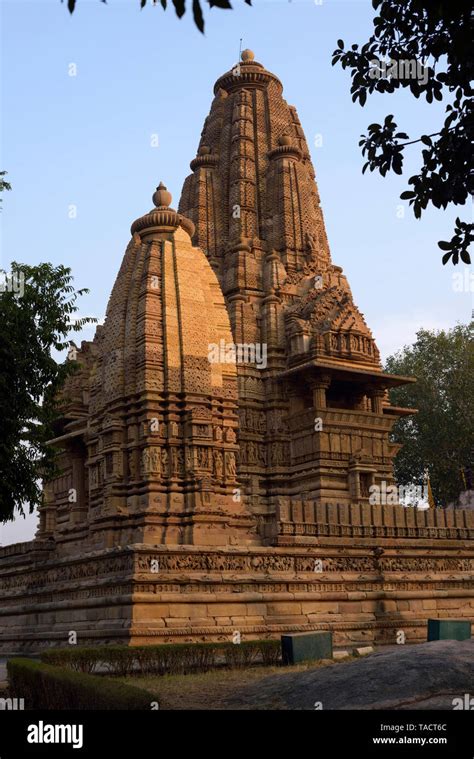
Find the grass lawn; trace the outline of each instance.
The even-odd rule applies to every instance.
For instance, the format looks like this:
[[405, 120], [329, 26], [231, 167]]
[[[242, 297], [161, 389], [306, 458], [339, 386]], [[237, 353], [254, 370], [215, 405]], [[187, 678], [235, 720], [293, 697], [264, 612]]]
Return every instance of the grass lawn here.
[[[290, 674], [312, 670], [327, 666], [334, 666], [338, 664], [330, 660], [324, 660], [287, 667], [276, 666], [270, 667], [256, 666], [243, 669], [218, 669], [203, 673], [180, 675], [151, 676], [116, 678], [122, 681], [145, 689], [155, 695], [161, 709], [170, 710], [252, 709], [254, 705], [245, 701], [245, 695], [239, 696], [239, 690], [247, 685], [259, 683], [269, 676], [279, 676], [284, 678]], [[264, 709], [279, 709], [286, 708], [272, 685], [271, 689], [266, 696]], [[265, 683], [262, 681], [262, 687], [265, 692]]]

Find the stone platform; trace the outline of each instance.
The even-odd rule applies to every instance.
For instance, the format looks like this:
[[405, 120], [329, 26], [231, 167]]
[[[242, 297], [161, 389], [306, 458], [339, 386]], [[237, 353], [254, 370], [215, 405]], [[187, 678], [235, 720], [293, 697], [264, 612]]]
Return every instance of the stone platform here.
[[[342, 518], [336, 507], [326, 507], [325, 519], [311, 523], [280, 522], [277, 541], [286, 545], [214, 548], [195, 546], [158, 546], [138, 544], [60, 558], [52, 541], [17, 544], [0, 550], [0, 652], [34, 652], [47, 647], [67, 645], [69, 631], [76, 631], [78, 646], [108, 643], [137, 645], [170, 642], [228, 640], [239, 630], [242, 640], [278, 636], [285, 632], [331, 630], [336, 647], [359, 643], [394, 644], [402, 630], [408, 643], [426, 641], [426, 619], [456, 617], [474, 621], [474, 513], [470, 511], [445, 512], [441, 510], [419, 511], [395, 507], [383, 507], [381, 524], [364, 524], [375, 516], [356, 506], [346, 509], [346, 523], [335, 523]], [[418, 526], [406, 526], [413, 519]]]

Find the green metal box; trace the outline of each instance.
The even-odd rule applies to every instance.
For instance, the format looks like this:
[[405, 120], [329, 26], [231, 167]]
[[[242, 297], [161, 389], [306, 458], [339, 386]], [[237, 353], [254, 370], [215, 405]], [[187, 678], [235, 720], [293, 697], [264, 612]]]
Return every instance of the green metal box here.
[[469, 620], [434, 619], [428, 619], [428, 641], [441, 640], [466, 640], [471, 638], [471, 624]]
[[285, 635], [281, 635], [282, 657], [283, 664], [288, 665], [310, 660], [325, 659], [332, 658], [332, 632], [311, 632], [309, 633], [298, 633]]

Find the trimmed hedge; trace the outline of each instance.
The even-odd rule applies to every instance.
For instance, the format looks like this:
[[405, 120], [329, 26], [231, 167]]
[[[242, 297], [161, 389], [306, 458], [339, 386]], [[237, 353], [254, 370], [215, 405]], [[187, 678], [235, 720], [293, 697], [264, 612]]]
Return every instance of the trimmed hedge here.
[[93, 675], [76, 672], [29, 659], [18, 658], [7, 661], [9, 692], [12, 697], [24, 698], [26, 709], [67, 710], [150, 710], [152, 701], [157, 701], [157, 697], [137, 687]]
[[72, 647], [45, 651], [40, 655], [43, 662], [68, 668], [77, 672], [90, 673], [104, 670], [108, 673], [120, 676], [126, 676], [132, 673], [139, 673], [143, 675], [182, 674], [199, 671], [204, 672], [222, 664], [231, 668], [244, 667], [258, 663], [268, 666], [276, 665], [280, 662], [281, 645], [279, 640], [246, 641], [236, 644], [227, 642], [219, 643], [164, 644], [155, 646], [104, 646], [85, 648]]

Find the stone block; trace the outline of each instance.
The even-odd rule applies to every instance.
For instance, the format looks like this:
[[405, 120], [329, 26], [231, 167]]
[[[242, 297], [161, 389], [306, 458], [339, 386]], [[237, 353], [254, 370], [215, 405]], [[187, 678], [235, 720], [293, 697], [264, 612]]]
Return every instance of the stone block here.
[[256, 603], [254, 604], [247, 604], [246, 609], [246, 613], [250, 616], [265, 616], [267, 612], [267, 605], [260, 603]]
[[380, 608], [381, 612], [386, 613], [392, 612], [397, 610], [397, 605], [396, 601], [392, 600], [384, 600], [380, 601]]
[[208, 611], [209, 615], [214, 616], [244, 616], [246, 612], [246, 604], [226, 603], [219, 603], [215, 604], [210, 604], [208, 607]]
[[300, 615], [283, 615], [281, 616], [274, 616], [270, 618], [266, 617], [266, 623], [271, 625], [272, 624], [284, 625], [297, 626], [302, 624], [307, 621]]
[[[272, 616], [286, 614], [286, 615], [291, 614], [300, 614], [302, 610], [302, 606], [305, 606], [305, 604], [301, 604], [297, 602], [277, 602], [275, 603], [269, 603], [266, 610], [267, 616]], [[311, 607], [314, 612], [315, 606], [316, 605], [312, 604]]]
[[[134, 621], [147, 620], [154, 620], [160, 618], [169, 617], [170, 611], [170, 607], [171, 606], [157, 603], [151, 603], [147, 605], [140, 605], [133, 610], [133, 617]], [[189, 617], [189, 612], [185, 615]]]
[[396, 602], [397, 609], [400, 611], [407, 611], [411, 608], [410, 607], [409, 601], [405, 600], [400, 600]]
[[189, 627], [189, 622], [190, 622], [189, 618], [166, 618], [165, 621], [166, 627], [175, 628], [185, 628]]
[[359, 602], [344, 602], [339, 605], [339, 610], [342, 614], [347, 613], [357, 613], [361, 612], [362, 604]]
[[371, 654], [374, 650], [372, 646], [365, 646], [363, 647], [356, 647], [354, 650], [354, 654], [357, 656], [365, 656]]
[[205, 616], [207, 617], [192, 617], [190, 621], [193, 627], [197, 628], [198, 627], [211, 627], [216, 625], [215, 619]]
[[216, 624], [219, 626], [229, 626], [231, 623], [231, 618], [229, 617], [223, 617], [219, 616], [215, 618]]
[[314, 602], [303, 602], [301, 605], [303, 614], [307, 614], [316, 613], [320, 614], [329, 613], [338, 613], [339, 609], [338, 603], [328, 602], [324, 602], [316, 601]]
[[345, 659], [351, 656], [350, 652], [346, 650], [338, 650], [333, 652], [333, 659], [337, 661], [338, 660], [340, 660]]
[[173, 605], [172, 610], [174, 617], [207, 617], [207, 606], [204, 604], [193, 604], [177, 604]]
[[281, 636], [282, 654], [282, 659], [284, 664], [295, 664], [299, 662], [332, 658], [332, 632], [311, 632], [309, 633], [299, 633]]
[[437, 609], [454, 609], [458, 611], [465, 607], [470, 607], [470, 599], [466, 598], [442, 598], [437, 600]]
[[469, 620], [439, 619], [428, 619], [427, 641], [442, 640], [466, 640], [471, 638], [471, 624]]
[[231, 622], [232, 626], [236, 629], [257, 625], [262, 625], [264, 622], [264, 617], [258, 616], [240, 616], [236, 617], [232, 617]]

